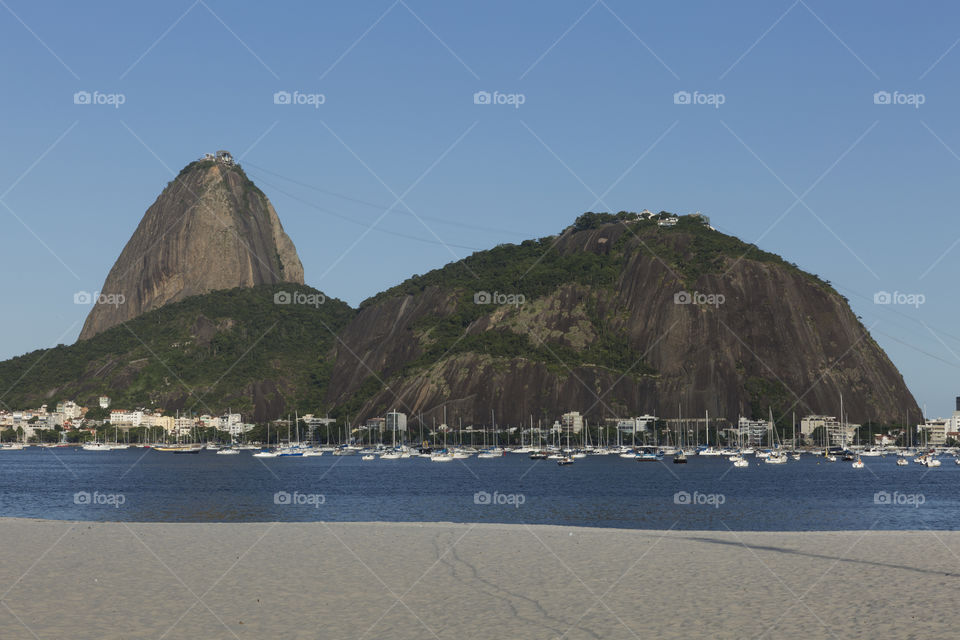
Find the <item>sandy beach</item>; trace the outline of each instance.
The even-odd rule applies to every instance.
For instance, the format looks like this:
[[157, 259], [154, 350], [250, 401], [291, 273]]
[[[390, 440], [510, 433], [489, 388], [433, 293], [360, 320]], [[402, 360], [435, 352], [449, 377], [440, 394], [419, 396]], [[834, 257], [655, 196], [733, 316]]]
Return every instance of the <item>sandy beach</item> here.
[[1, 519], [3, 558], [0, 573], [0, 635], [4, 640], [43, 638], [185, 638], [573, 638], [956, 638], [951, 599], [960, 587], [960, 532], [836, 532], [790, 533], [639, 531], [548, 526], [380, 523], [133, 524]]

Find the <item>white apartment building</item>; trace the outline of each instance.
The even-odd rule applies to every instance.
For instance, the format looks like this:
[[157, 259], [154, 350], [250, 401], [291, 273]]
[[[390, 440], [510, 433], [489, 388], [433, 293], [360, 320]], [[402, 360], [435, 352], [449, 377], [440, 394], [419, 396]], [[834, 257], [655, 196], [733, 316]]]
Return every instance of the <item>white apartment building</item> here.
[[196, 423], [194, 419], [189, 417], [179, 417], [174, 419], [174, 435], [184, 436], [185, 435], [190, 435]]
[[62, 414], [65, 420], [73, 420], [81, 418], [83, 414], [82, 408], [73, 401], [63, 401], [57, 404], [56, 413]]
[[240, 423], [232, 424], [225, 430], [229, 431], [231, 438], [236, 439], [240, 438], [245, 433], [249, 431], [254, 428], [255, 424], [244, 423]]
[[926, 419], [923, 425], [917, 425], [917, 432], [925, 432], [925, 444], [932, 446], [941, 446], [946, 445], [947, 433], [953, 423], [953, 419], [937, 418], [935, 419]]
[[572, 411], [562, 415], [561, 420], [561, 427], [565, 432], [580, 433], [583, 429], [583, 419], [581, 415], [578, 411]]
[[385, 431], [394, 431], [407, 432], [407, 414], [394, 411], [386, 414]]
[[773, 424], [765, 420], [752, 420], [741, 416], [735, 431], [739, 440], [745, 445], [758, 446], [765, 444], [770, 445], [771, 439], [768, 435], [772, 430]]
[[956, 397], [956, 408], [951, 417], [947, 418], [926, 419], [923, 425], [917, 425], [917, 432], [925, 432], [926, 436], [926, 444], [933, 446], [940, 446], [945, 445], [948, 438], [960, 440], [960, 397]]
[[170, 416], [164, 416], [160, 413], [144, 414], [140, 426], [151, 428], [160, 428], [168, 432], [173, 430], [174, 426], [174, 418]]
[[143, 421], [144, 413], [142, 410], [129, 411], [121, 410], [112, 410], [110, 418], [111, 425], [118, 426], [135, 427], [139, 427]]
[[[856, 432], [860, 425], [856, 424], [849, 424], [844, 427], [836, 417], [823, 415], [810, 415], [801, 419], [800, 432], [803, 439], [810, 440], [815, 430], [821, 428], [825, 429], [829, 439], [829, 446], [847, 446], [853, 444]], [[822, 441], [813, 444], [823, 445]]]
[[657, 417], [650, 415], [643, 415], [641, 416], [617, 420], [617, 429], [624, 432], [634, 433], [639, 433], [649, 431], [654, 427]]

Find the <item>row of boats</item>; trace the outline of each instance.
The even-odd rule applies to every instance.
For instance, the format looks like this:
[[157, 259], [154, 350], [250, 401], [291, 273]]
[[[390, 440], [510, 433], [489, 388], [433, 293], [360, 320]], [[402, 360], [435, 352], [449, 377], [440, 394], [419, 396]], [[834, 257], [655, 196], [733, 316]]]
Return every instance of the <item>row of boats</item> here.
[[[494, 459], [510, 454], [527, 454], [531, 460], [553, 460], [560, 466], [566, 466], [588, 456], [617, 455], [622, 458], [645, 462], [661, 462], [671, 456], [673, 464], [685, 464], [691, 456], [725, 457], [737, 468], [750, 467], [749, 456], [765, 464], [784, 464], [790, 459], [799, 461], [803, 452], [828, 462], [851, 462], [854, 469], [864, 469], [863, 458], [887, 456], [896, 456], [898, 466], [907, 466], [911, 457], [914, 463], [931, 468], [941, 466], [943, 458], [954, 458], [955, 464], [960, 465], [960, 451], [953, 449], [932, 449], [924, 451], [907, 448], [898, 448], [834, 451], [829, 450], [809, 451], [774, 449], [699, 447], [695, 448], [640, 446], [589, 447], [576, 449], [555, 447], [539, 448], [525, 446], [517, 447], [494, 447], [482, 449], [466, 446], [449, 448], [411, 447], [404, 445], [392, 447], [384, 446], [330, 445], [324, 446], [295, 443], [266, 448], [252, 444], [222, 445], [213, 443], [199, 444], [135, 444], [99, 442], [89, 442], [81, 445], [81, 450], [98, 452], [139, 448], [151, 448], [159, 452], [178, 454], [197, 454], [205, 450], [214, 452], [218, 455], [237, 455], [248, 450], [256, 458], [337, 456], [359, 455], [363, 461], [408, 459], [418, 457], [441, 463], [468, 459], [475, 456], [479, 459]], [[19, 451], [30, 445], [19, 443], [0, 443], [0, 451]], [[48, 448], [60, 448], [72, 445], [47, 444], [38, 446]]]
[[[716, 449], [712, 447], [703, 447], [693, 450], [676, 449], [668, 451], [658, 450], [656, 452], [626, 453], [621, 457], [635, 457], [640, 460], [662, 460], [665, 455], [672, 455], [674, 464], [686, 464], [688, 456], [724, 456], [738, 468], [749, 467], [747, 456], [751, 455], [766, 464], [785, 464], [789, 459], [800, 460], [803, 451], [795, 450], [789, 452], [783, 449], [756, 450], [752, 448], [736, 449]], [[897, 456], [897, 466], [909, 466], [908, 458], [913, 458], [913, 462], [930, 468], [942, 466], [940, 455], [947, 456], [952, 455], [956, 464], [960, 466], [960, 452], [953, 450], [939, 451], [935, 449], [922, 452], [912, 449], [881, 449], [875, 448], [867, 450], [844, 450], [836, 453], [828, 449], [820, 451], [806, 451], [810, 454], [827, 462], [836, 462], [840, 459], [851, 462], [854, 469], [865, 469], [864, 457]]]

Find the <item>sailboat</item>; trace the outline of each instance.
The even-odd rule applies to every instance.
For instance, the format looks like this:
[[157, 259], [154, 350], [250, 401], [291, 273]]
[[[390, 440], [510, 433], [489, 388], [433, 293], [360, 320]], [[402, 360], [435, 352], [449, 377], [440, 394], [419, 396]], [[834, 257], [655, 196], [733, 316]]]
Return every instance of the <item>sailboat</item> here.
[[486, 429], [484, 429], [484, 450], [477, 454], [478, 459], [491, 459], [500, 457], [503, 455], [503, 451], [498, 446], [495, 418], [495, 414], [493, 410], [491, 410], [491, 416], [494, 433], [494, 438], [495, 440], [494, 447], [490, 449], [487, 448], [486, 437]]
[[852, 468], [857, 469], [863, 469], [864, 465], [859, 450], [859, 430], [857, 430], [855, 445], [858, 451], [855, 459], [852, 463]]
[[444, 420], [440, 427], [443, 432], [443, 448], [438, 452], [432, 453], [430, 456], [431, 461], [436, 462], [450, 462], [455, 459], [453, 453], [448, 450], [447, 445], [447, 431], [448, 429], [446, 423], [446, 407], [444, 407]]
[[567, 429], [567, 445], [563, 455], [557, 460], [558, 466], [565, 466], [573, 464], [575, 461], [573, 456], [569, 455], [570, 449], [570, 433], [572, 430], [572, 424]]
[[797, 449], [796, 428], [795, 411], [792, 415], [792, 442], [793, 452], [791, 456], [795, 461], [799, 461], [801, 457], [800, 453]]
[[[829, 436], [827, 427], [824, 424], [823, 429], [824, 444], [823, 457], [825, 461], [832, 462], [836, 462], [837, 459], [835, 455], [834, 455], [829, 452]], [[842, 405], [842, 399], [841, 402]]]
[[769, 414], [769, 419], [771, 427], [771, 444], [772, 450], [769, 456], [766, 457], [764, 461], [767, 464], [783, 464], [787, 462], [787, 457], [781, 446], [777, 446], [776, 426], [773, 420], [772, 413], [772, 408], [768, 408]]
[[253, 457], [262, 458], [274, 458], [278, 456], [279, 452], [274, 450], [270, 450], [269, 447], [270, 440], [269, 421], [267, 424], [267, 447], [253, 454]]
[[738, 426], [737, 433], [737, 445], [738, 449], [736, 453], [728, 457], [728, 460], [732, 462], [735, 468], [744, 468], [749, 466], [749, 463], [743, 455], [742, 442], [742, 431]]
[[[705, 425], [706, 447], [698, 451], [696, 455], [703, 456], [718, 456], [723, 455], [723, 450], [713, 447], [710, 443], [709, 416], [709, 411], [705, 411]], [[719, 426], [718, 428], [717, 440], [719, 446]]]

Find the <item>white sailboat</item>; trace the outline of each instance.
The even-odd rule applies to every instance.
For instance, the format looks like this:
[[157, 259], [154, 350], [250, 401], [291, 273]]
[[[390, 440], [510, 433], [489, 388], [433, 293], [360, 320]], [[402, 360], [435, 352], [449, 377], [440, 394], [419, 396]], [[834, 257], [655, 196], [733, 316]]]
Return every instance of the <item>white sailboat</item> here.
[[769, 454], [764, 461], [767, 464], [785, 464], [787, 461], [787, 455], [777, 443], [776, 426], [773, 420], [772, 413], [772, 408], [769, 408], [769, 419], [771, 427], [771, 446], [773, 450]]
[[[254, 453], [252, 457], [263, 458], [273, 458], [278, 457], [279, 453], [278, 451], [266, 448]], [[270, 439], [269, 422], [267, 424], [267, 445], [269, 446]]]

